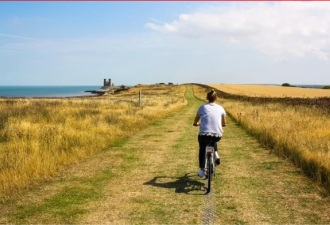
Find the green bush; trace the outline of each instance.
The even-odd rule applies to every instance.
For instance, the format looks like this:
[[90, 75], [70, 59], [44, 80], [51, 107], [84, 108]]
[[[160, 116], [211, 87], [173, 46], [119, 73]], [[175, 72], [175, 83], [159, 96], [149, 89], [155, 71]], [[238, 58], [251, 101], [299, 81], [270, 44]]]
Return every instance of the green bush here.
[[296, 86], [291, 85], [288, 83], [283, 83], [282, 86], [289, 87], [294, 87]]

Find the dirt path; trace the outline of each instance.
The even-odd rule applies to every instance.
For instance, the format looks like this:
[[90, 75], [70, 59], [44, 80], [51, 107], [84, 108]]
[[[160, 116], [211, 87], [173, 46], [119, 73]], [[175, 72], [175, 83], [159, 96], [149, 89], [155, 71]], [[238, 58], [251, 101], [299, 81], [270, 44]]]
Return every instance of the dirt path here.
[[197, 176], [198, 156], [197, 129], [191, 125], [196, 111], [201, 102], [194, 98], [190, 87], [187, 92], [188, 106], [179, 112], [142, 130], [130, 139], [119, 142], [106, 151], [68, 171], [67, 175], [30, 193], [19, 201], [0, 206], [0, 223], [29, 223], [130, 224], [203, 224], [284, 223], [330, 223], [330, 199], [325, 195], [324, 191], [303, 175], [300, 170], [271, 154], [229, 119], [223, 139], [219, 145], [222, 162], [217, 169], [217, 176], [210, 194], [206, 196], [203, 186], [206, 182]]

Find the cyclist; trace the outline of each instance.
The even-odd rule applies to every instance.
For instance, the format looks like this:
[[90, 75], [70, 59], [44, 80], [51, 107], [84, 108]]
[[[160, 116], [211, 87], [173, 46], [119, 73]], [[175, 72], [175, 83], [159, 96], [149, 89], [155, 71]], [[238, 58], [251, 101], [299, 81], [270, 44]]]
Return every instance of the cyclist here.
[[[213, 89], [207, 93], [207, 100], [210, 102], [200, 106], [195, 117], [193, 125], [196, 126], [200, 126], [199, 129], [198, 139], [199, 145], [199, 165], [200, 169], [198, 173], [199, 177], [204, 177], [205, 156], [206, 144], [211, 141], [215, 142], [214, 143], [215, 157], [215, 161], [218, 166], [220, 163], [220, 158], [217, 151], [217, 142], [221, 140], [223, 131], [222, 127], [226, 126], [226, 118], [225, 120], [226, 113], [223, 107], [215, 103], [217, 96], [216, 92]], [[198, 123], [200, 120], [200, 124]]]

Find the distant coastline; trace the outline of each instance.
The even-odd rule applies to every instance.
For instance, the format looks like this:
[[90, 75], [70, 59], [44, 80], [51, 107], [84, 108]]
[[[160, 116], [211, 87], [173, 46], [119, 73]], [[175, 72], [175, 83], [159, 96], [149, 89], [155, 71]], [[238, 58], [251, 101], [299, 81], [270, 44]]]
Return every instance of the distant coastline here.
[[51, 97], [58, 97], [62, 98], [66, 97], [87, 96], [95, 96], [95, 94], [84, 92], [87, 90], [98, 89], [101, 87], [99, 86], [44, 86], [11, 86], [7, 85], [9, 86], [0, 86], [0, 98], [28, 98]]

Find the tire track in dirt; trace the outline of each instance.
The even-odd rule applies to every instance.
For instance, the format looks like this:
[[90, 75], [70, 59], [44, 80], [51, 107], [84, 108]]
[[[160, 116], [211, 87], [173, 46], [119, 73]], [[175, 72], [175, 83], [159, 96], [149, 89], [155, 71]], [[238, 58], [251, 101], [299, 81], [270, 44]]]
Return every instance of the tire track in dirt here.
[[217, 224], [217, 215], [216, 200], [214, 192], [218, 191], [216, 190], [212, 190], [210, 193], [205, 196], [202, 211], [202, 224]]

